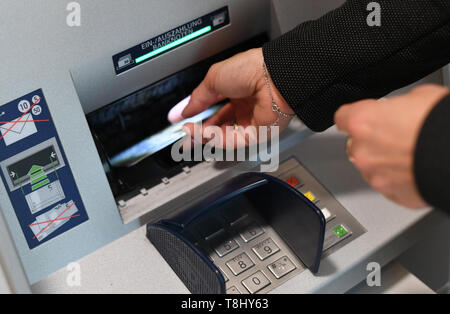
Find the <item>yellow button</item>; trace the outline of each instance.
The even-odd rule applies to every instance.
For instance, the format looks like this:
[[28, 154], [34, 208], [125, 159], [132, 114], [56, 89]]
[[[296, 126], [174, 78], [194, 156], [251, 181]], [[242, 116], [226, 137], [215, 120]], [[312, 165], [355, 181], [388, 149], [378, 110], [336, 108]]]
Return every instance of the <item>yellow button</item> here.
[[311, 192], [307, 192], [303, 194], [312, 202], [313, 202], [317, 199], [316, 198]]

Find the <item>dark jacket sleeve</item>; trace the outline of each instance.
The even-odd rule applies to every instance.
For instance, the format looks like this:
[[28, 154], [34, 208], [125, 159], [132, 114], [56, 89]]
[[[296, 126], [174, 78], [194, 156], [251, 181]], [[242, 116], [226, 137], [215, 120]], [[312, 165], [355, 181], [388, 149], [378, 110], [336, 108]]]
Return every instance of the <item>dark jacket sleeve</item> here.
[[414, 169], [416, 181], [419, 191], [426, 202], [436, 208], [447, 210], [450, 214], [450, 192], [448, 188], [450, 180], [450, 94], [436, 105], [426, 119], [419, 135], [415, 153]]
[[349, 0], [341, 7], [316, 20], [306, 22], [277, 39], [264, 45], [263, 50], [265, 62], [275, 85], [303, 122], [313, 131], [322, 131], [333, 125], [334, 112], [343, 104], [366, 98], [379, 98], [394, 90], [414, 82], [440, 68], [450, 62], [450, 0], [377, 0], [381, 7], [381, 26], [368, 26], [367, 19], [369, 12], [366, 6], [372, 1], [358, 0]]

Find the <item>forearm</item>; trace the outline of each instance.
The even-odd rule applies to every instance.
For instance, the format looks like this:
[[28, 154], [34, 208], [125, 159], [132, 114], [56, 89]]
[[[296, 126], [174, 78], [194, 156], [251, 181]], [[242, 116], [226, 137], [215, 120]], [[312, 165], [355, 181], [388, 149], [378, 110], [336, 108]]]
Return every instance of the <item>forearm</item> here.
[[416, 147], [414, 162], [414, 172], [418, 189], [425, 201], [434, 207], [442, 209], [450, 213], [450, 194], [447, 188], [450, 178], [450, 148], [449, 144], [450, 134], [450, 94], [437, 104], [428, 116], [421, 130]]
[[450, 62], [450, 0], [385, 0], [377, 1], [381, 6], [382, 27], [369, 27], [366, 20], [369, 13], [365, 8], [370, 1], [350, 0], [341, 7], [314, 21], [303, 23], [295, 29], [263, 47], [264, 57], [273, 82], [286, 100], [305, 124], [313, 130], [322, 131], [332, 125], [334, 112], [343, 104], [366, 98], [379, 98], [396, 89], [409, 84], [436, 70]]

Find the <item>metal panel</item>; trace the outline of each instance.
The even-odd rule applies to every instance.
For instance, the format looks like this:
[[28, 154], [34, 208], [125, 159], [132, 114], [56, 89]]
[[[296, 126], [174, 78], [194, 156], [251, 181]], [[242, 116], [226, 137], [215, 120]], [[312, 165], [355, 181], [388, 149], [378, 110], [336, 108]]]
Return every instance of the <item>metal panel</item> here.
[[[209, 1], [201, 0], [191, 1], [189, 7], [184, 0], [172, 0], [170, 1], [154, 1], [144, 4], [137, 2], [134, 8], [129, 8], [128, 3], [123, 2], [112, 5], [108, 1], [108, 7], [114, 7], [114, 11], [107, 7], [105, 14], [120, 20], [115, 25], [109, 24], [112, 29], [105, 29], [101, 32], [85, 32], [84, 43], [90, 47], [90, 57], [75, 65], [71, 69], [72, 76], [85, 113], [90, 112], [166, 77], [191, 65], [254, 36], [258, 34], [269, 30], [269, 0], [251, 0], [241, 1], [231, 0]], [[226, 5], [229, 5], [231, 24], [204, 37], [172, 51], [138, 67], [117, 76], [114, 72], [114, 67], [112, 63], [112, 56], [137, 44], [196, 18], [209, 13]], [[96, 22], [92, 27], [98, 29], [103, 27]]]
[[[222, 0], [218, 1], [192, 0], [187, 7], [185, 0], [136, 0], [132, 1], [82, 0], [77, 1], [81, 6], [81, 27], [69, 27], [66, 23], [66, 17], [70, 13], [66, 8], [68, 2], [55, 0], [37, 0], [31, 2], [26, 0], [0, 1], [0, 11], [9, 13], [2, 18], [1, 42], [9, 44], [1, 46], [0, 57], [8, 62], [0, 74], [0, 104], [5, 104], [20, 96], [41, 88], [44, 92], [65, 152], [89, 215], [90, 221], [34, 250], [28, 249], [4, 186], [0, 184], [0, 208], [3, 212], [30, 284], [36, 282], [68, 264], [86, 255], [137, 228], [141, 222], [134, 221], [124, 225], [119, 214], [85, 118], [85, 113], [78, 97], [70, 71], [74, 70], [76, 82], [83, 85], [78, 91], [82, 97], [92, 104], [104, 104], [183, 68], [226, 47], [260, 32], [267, 24], [265, 18], [268, 14], [269, 2], [265, 0]], [[212, 34], [145, 64], [119, 77], [113, 75], [112, 55], [140, 42], [225, 5], [229, 6], [232, 17], [232, 26], [223, 29], [223, 33]], [[79, 66], [90, 66], [89, 73], [79, 72]], [[2, 253], [8, 256], [14, 251], [9, 245]], [[7, 268], [7, 272], [20, 273], [16, 270]]]
[[292, 29], [301, 23], [309, 20], [316, 19], [320, 17], [327, 12], [334, 9], [343, 4], [346, 0], [329, 0], [325, 1], [309, 0], [272, 0], [271, 10], [272, 28], [274, 31], [271, 35], [275, 37]]
[[15, 248], [3, 215], [0, 210], [0, 286], [0, 293], [30, 293], [30, 288], [24, 271], [22, 267], [22, 264]]
[[8, 294], [12, 293], [11, 289], [10, 289], [8, 281], [6, 279], [5, 273], [0, 263], [0, 294]]

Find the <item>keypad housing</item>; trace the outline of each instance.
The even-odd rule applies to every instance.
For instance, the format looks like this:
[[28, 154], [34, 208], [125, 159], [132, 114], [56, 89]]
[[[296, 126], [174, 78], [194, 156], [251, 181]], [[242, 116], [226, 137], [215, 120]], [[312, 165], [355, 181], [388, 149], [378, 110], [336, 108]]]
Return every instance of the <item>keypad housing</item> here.
[[[306, 268], [302, 262], [292, 251], [271, 226], [267, 224], [252, 206], [243, 200], [240, 204], [243, 208], [229, 207], [225, 206], [217, 211], [213, 217], [206, 217], [197, 227], [196, 242], [208, 255], [221, 272], [225, 280], [226, 294], [263, 294], [270, 291], [303, 272]], [[349, 242], [354, 240], [366, 231], [334, 197], [295, 159], [291, 158], [280, 165], [279, 170], [271, 174], [285, 181], [302, 193], [322, 210], [327, 222], [323, 257], [328, 256]]]

